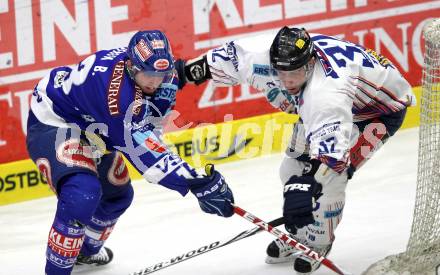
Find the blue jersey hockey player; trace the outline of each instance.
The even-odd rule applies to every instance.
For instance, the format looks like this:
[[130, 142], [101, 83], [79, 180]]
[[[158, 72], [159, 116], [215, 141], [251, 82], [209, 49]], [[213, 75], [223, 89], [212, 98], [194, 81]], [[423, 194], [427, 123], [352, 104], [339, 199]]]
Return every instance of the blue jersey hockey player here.
[[122, 155], [126, 157], [148, 182], [157, 183], [184, 195], [190, 191], [196, 196], [203, 211], [226, 217], [233, 215], [233, 196], [223, 177], [209, 165], [208, 176], [200, 175], [184, 161], [165, 147], [161, 140], [161, 123], [174, 106], [179, 79], [174, 69], [174, 61], [169, 41], [161, 31], [138, 31], [130, 41], [128, 47], [96, 52], [72, 67], [67, 66], [55, 68], [38, 83], [33, 92], [28, 122], [27, 148], [30, 155], [58, 197], [56, 214], [49, 235], [46, 256], [46, 275], [70, 275], [75, 264], [100, 265], [109, 263], [113, 257], [112, 250], [103, 246], [119, 218], [130, 205], [133, 197], [133, 190]]

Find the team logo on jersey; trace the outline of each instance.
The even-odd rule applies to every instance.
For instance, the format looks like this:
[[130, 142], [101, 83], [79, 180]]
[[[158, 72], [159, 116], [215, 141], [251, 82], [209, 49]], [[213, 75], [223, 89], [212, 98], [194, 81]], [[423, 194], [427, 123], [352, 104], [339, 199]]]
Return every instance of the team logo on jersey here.
[[107, 97], [108, 103], [108, 107], [109, 111], [112, 116], [120, 114], [119, 113], [119, 93], [123, 82], [124, 66], [124, 62], [125, 61], [121, 60], [115, 66], [110, 80]]
[[108, 177], [110, 183], [116, 186], [120, 186], [128, 183], [129, 179], [129, 173], [124, 161], [120, 153], [117, 153], [113, 161], [110, 169], [109, 169], [107, 177]]
[[136, 54], [139, 58], [141, 60], [144, 62], [153, 55], [153, 53], [149, 48], [146, 43], [142, 38], [136, 45], [134, 48]]
[[153, 67], [158, 70], [164, 70], [168, 69], [169, 65], [169, 61], [165, 59], [159, 59], [154, 62]]
[[159, 40], [155, 39], [151, 41], [151, 42], [153, 49], [164, 49], [165, 47], [165, 42], [163, 40]]
[[65, 164], [70, 167], [77, 166], [75, 167], [80, 167], [85, 168], [97, 172], [96, 164], [93, 158], [93, 147], [86, 144], [77, 139], [70, 139], [65, 141], [59, 145], [56, 151], [56, 156], [58, 161]]

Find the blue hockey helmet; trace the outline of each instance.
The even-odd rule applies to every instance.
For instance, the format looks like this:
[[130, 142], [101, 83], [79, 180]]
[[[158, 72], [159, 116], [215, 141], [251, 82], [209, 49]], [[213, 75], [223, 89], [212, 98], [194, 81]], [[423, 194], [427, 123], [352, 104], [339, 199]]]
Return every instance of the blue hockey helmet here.
[[131, 39], [128, 46], [127, 52], [132, 64], [133, 75], [130, 76], [133, 78], [135, 72], [141, 72], [149, 76], [161, 76], [166, 77], [172, 75], [174, 70], [174, 60], [170, 44], [164, 33], [158, 30], [151, 30], [147, 31], [138, 31]]

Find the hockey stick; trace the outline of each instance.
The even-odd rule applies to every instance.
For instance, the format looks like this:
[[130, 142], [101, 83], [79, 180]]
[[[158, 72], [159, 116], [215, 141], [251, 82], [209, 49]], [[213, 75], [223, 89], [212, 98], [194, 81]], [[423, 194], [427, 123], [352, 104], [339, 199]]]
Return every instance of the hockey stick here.
[[[182, 254], [171, 258], [169, 260], [158, 263], [145, 268], [137, 272], [130, 273], [130, 275], [143, 275], [150, 274], [157, 271], [161, 270], [165, 268], [182, 262], [213, 250], [230, 244], [237, 241], [251, 236], [257, 233], [262, 231], [262, 227], [259, 226], [242, 232], [232, 238], [228, 240], [223, 242], [217, 241], [199, 248]], [[270, 227], [276, 227], [280, 225], [284, 224], [284, 219], [281, 217], [269, 222]]]
[[344, 271], [333, 263], [333, 262], [309, 248], [290, 237], [285, 233], [277, 229], [248, 212], [237, 206], [234, 206], [234, 212], [249, 221], [257, 225], [264, 230], [270, 233], [296, 249], [302, 251], [304, 255], [308, 256], [308, 257], [321, 263], [326, 266], [330, 269], [338, 274], [343, 275], [351, 275], [351, 273]]

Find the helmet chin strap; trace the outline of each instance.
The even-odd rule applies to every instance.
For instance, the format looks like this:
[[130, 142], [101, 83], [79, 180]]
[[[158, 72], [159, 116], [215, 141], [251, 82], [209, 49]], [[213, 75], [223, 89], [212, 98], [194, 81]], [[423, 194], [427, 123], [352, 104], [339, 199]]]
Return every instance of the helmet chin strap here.
[[309, 62], [304, 66], [306, 66], [305, 71], [306, 71], [305, 78], [305, 82], [307, 82], [309, 80], [313, 73], [315, 62], [313, 58], [313, 56], [311, 60], [309, 60]]

